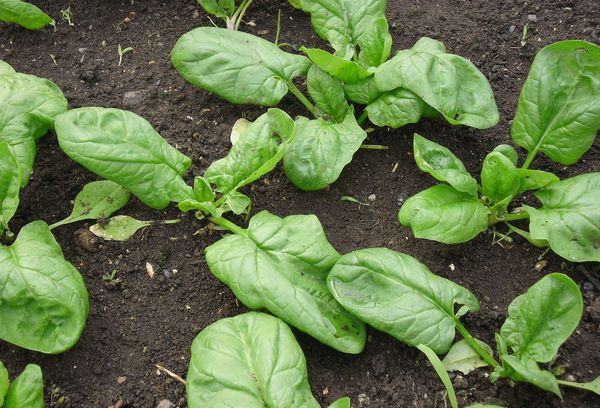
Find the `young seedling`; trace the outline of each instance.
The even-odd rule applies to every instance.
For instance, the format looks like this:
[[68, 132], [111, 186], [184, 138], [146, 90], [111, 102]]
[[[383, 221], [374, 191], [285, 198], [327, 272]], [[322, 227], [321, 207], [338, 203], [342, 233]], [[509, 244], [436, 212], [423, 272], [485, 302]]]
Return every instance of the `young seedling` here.
[[116, 269], [112, 269], [111, 273], [107, 273], [103, 275], [102, 276], [102, 281], [103, 281], [111, 285], [115, 286], [121, 283], [121, 280], [117, 277], [117, 273], [118, 273]]
[[62, 8], [60, 11], [63, 21], [67, 22], [68, 26], [72, 27], [75, 25], [73, 21], [73, 14], [71, 10], [71, 6], [69, 5], [66, 9], [62, 10]]
[[20, 25], [28, 29], [39, 29], [54, 22], [54, 20], [40, 9], [34, 5], [20, 0], [2, 0], [0, 7], [0, 21], [15, 23]]
[[123, 56], [126, 54], [134, 51], [134, 48], [130, 47], [127, 47], [123, 49], [119, 43], [118, 46], [118, 54], [119, 58], [118, 62], [118, 66], [122, 66]]
[[206, 12], [216, 17], [222, 19], [225, 23], [228, 30], [238, 30], [244, 16], [247, 10], [254, 0], [241, 0], [237, 7], [234, 0], [198, 0], [199, 3]]

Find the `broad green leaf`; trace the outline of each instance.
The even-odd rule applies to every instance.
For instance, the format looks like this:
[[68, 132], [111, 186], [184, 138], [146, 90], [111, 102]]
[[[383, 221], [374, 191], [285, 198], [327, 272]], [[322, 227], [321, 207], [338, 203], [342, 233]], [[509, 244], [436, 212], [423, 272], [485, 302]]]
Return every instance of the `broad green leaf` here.
[[299, 345], [289, 327], [279, 319], [263, 313], [250, 312], [231, 318], [222, 319], [210, 325], [200, 332], [192, 344], [190, 365], [188, 371], [186, 389], [189, 408], [211, 408], [234, 407], [247, 408], [286, 407], [319, 408], [319, 404], [313, 396], [309, 385], [305, 358]]
[[508, 309], [508, 316], [499, 333], [518, 358], [529, 358], [538, 362], [546, 363], [552, 361], [555, 357], [561, 344], [568, 339], [577, 326], [581, 317], [583, 309], [582, 297], [578, 287], [568, 276], [557, 273], [553, 273], [546, 276], [530, 287], [526, 293], [519, 296], [512, 301]]
[[346, 83], [356, 83], [372, 76], [373, 74], [354, 61], [350, 61], [317, 48], [309, 48], [301, 47], [300, 50], [307, 54], [307, 55], [313, 63], [333, 77], [338, 79]]
[[255, 180], [274, 169], [283, 156], [285, 145], [294, 134], [295, 122], [283, 111], [275, 108], [269, 110], [250, 125], [240, 136], [238, 142], [234, 144], [227, 156], [211, 164], [205, 172], [204, 176], [207, 181], [216, 185], [219, 192], [225, 193], [238, 188]]
[[44, 402], [43, 381], [41, 368], [37, 365], [33, 364], [28, 364], [21, 374], [11, 383], [3, 405], [4, 408], [44, 408]]
[[465, 305], [464, 311], [478, 312], [479, 304], [474, 295], [460, 285], [431, 273], [427, 267], [411, 256], [384, 248], [371, 248], [358, 250], [342, 256], [333, 267], [327, 280], [329, 290], [345, 309], [368, 324], [412, 346], [423, 344], [429, 347], [439, 354], [445, 353], [450, 348], [455, 336], [455, 322], [458, 318], [454, 314], [455, 304]]
[[53, 19], [36, 6], [27, 2], [16, 0], [2, 0], [0, 3], [0, 21], [16, 23], [28, 29], [39, 29], [51, 23]]
[[12, 74], [16, 72], [12, 66], [4, 61], [0, 60], [0, 75], [8, 74]]
[[8, 223], [14, 215], [19, 204], [20, 178], [20, 167], [16, 159], [10, 146], [4, 142], [0, 142], [0, 237], [3, 229], [8, 229]]
[[373, 103], [381, 96], [386, 93], [380, 92], [377, 87], [373, 75], [357, 82], [344, 84], [344, 89], [347, 99], [355, 103], [366, 105]]
[[516, 150], [511, 146], [506, 144], [500, 144], [493, 149], [493, 152], [498, 152], [502, 154], [509, 159], [512, 163], [512, 164], [516, 166], [518, 161], [518, 154]]
[[530, 222], [529, 229], [533, 238], [547, 241], [554, 252], [566, 259], [575, 262], [595, 261], [600, 263], [600, 173], [588, 173], [554, 183], [536, 193], [536, 197], [542, 202], [543, 206], [538, 209], [524, 205], [524, 209], [530, 214]]
[[349, 106], [345, 98], [344, 87], [341, 81], [331, 76], [314, 64], [308, 72], [307, 81], [308, 92], [318, 109], [323, 112], [329, 117], [336, 122], [342, 122], [349, 108]]
[[430, 174], [436, 179], [440, 181], [445, 181], [458, 191], [466, 193], [476, 198], [478, 186], [477, 181], [469, 174], [461, 160], [456, 157], [450, 150], [415, 133], [413, 144], [414, 155], [417, 165], [422, 171]]
[[172, 63], [185, 80], [198, 87], [217, 94], [230, 102], [238, 104], [253, 104], [267, 106], [275, 106], [288, 92], [288, 85], [294, 77], [306, 74], [311, 64], [306, 57], [284, 52], [276, 45], [266, 40], [247, 33], [212, 27], [201, 27], [184, 34], [177, 42], [171, 53]]
[[0, 361], [0, 407], [2, 407], [4, 402], [4, 399], [9, 387], [9, 379], [8, 372], [5, 367], [3, 363]]
[[538, 52], [531, 67], [529, 75], [522, 89], [517, 110], [512, 127], [512, 137], [515, 144], [525, 148], [532, 154], [541, 151], [554, 161], [567, 165], [575, 163], [591, 146], [600, 126], [600, 47], [584, 41], [569, 40], [551, 44]]
[[212, 273], [231, 288], [236, 297], [249, 308], [256, 309], [265, 308], [291, 325], [339, 351], [350, 353], [360, 353], [365, 345], [366, 331], [364, 324], [344, 310], [326, 288], [326, 277], [339, 255], [327, 240], [321, 225], [315, 215], [296, 215], [280, 218], [263, 210], [251, 219], [248, 229], [238, 234], [227, 236], [206, 249], [206, 259]]
[[228, 194], [224, 202], [226, 208], [232, 211], [234, 214], [239, 215], [246, 213], [249, 213], [252, 202], [250, 198], [243, 194], [237, 191], [233, 191]]
[[442, 362], [434, 351], [430, 348], [423, 344], [419, 344], [417, 347], [420, 351], [424, 353], [434, 368], [438, 376], [444, 385], [446, 389], [449, 401], [452, 408], [458, 408], [458, 403], [455, 392], [453, 387], [452, 382]]
[[394, 128], [398, 128], [411, 123], [416, 123], [420, 120], [425, 108], [425, 104], [422, 99], [409, 90], [401, 88], [398, 88], [382, 94], [373, 102], [368, 105], [365, 109], [368, 113], [369, 120], [374, 124], [381, 127], [386, 126]]
[[105, 222], [93, 225], [88, 229], [95, 235], [105, 240], [125, 241], [131, 237], [140, 229], [152, 225], [152, 221], [141, 221], [126, 215], [119, 215], [110, 218]]
[[517, 169], [510, 159], [500, 152], [490, 152], [484, 160], [481, 173], [482, 193], [494, 203], [500, 202], [510, 196], [512, 196], [518, 192], [521, 184], [521, 180], [518, 173]]
[[507, 376], [514, 381], [521, 382], [526, 382], [534, 385], [542, 389], [553, 393], [562, 398], [556, 378], [551, 372], [540, 369], [538, 365], [534, 360], [527, 358], [519, 358], [513, 355], [500, 355], [500, 359], [505, 367], [505, 376]]
[[519, 176], [520, 181], [519, 192], [542, 189], [549, 186], [554, 183], [561, 181], [557, 176], [552, 173], [540, 170], [533, 170], [529, 169], [517, 168], [517, 172]]
[[[481, 357], [469, 344], [465, 338], [452, 345], [452, 346], [442, 361], [444, 366], [447, 371], [459, 371], [466, 375], [473, 371], [477, 368], [484, 367], [488, 365]], [[484, 348], [491, 356], [493, 352], [489, 345], [481, 341], [476, 340], [482, 348]]]
[[578, 388], [593, 392], [598, 395], [600, 395], [600, 377], [598, 377], [591, 382], [583, 383], [557, 380], [560, 385], [566, 385], [571, 387]]
[[392, 40], [387, 21], [385, 17], [373, 19], [364, 27], [360, 36], [355, 40], [360, 49], [358, 61], [365, 66], [372, 67], [377, 67], [386, 61], [390, 55], [392, 44]]
[[49, 80], [30, 75], [19, 73], [7, 75], [0, 75], [0, 105], [2, 109], [0, 113], [0, 142], [5, 142], [10, 145], [21, 167], [21, 187], [25, 186], [29, 179], [34, 164], [36, 149], [36, 139], [42, 137], [52, 125], [55, 117], [67, 110], [67, 101], [58, 87]]
[[380, 91], [389, 91], [401, 87], [412, 91], [445, 117], [450, 124], [460, 124], [482, 129], [491, 127], [497, 124], [499, 117], [492, 90], [487, 80], [479, 70], [468, 60], [457, 55], [446, 53], [442, 43], [425, 37], [420, 39], [411, 49], [401, 51], [391, 59], [380, 66], [375, 74], [375, 81]]
[[198, 2], [206, 12], [220, 18], [224, 19], [232, 16], [235, 10], [235, 0], [198, 0]]
[[88, 295], [82, 278], [77, 269], [63, 258], [61, 249], [44, 222], [37, 221], [27, 225], [21, 229], [15, 242], [10, 246], [0, 246], [0, 285], [3, 289], [0, 293], [0, 338], [21, 347], [45, 353], [56, 354], [71, 348], [80, 337], [84, 327], [88, 311]]
[[252, 122], [244, 118], [240, 118], [235, 122], [230, 135], [230, 141], [232, 145], [234, 145], [238, 142], [240, 137], [252, 123]]
[[194, 186], [193, 190], [194, 192], [194, 196], [198, 201], [203, 202], [212, 201], [215, 199], [215, 195], [208, 181], [204, 177], [198, 176], [194, 178]]
[[71, 110], [58, 116], [55, 122], [55, 129], [60, 147], [69, 157], [103, 178], [119, 184], [132, 193], [144, 203], [153, 208], [164, 208], [172, 201], [178, 202], [193, 196], [192, 188], [186, 185], [182, 177], [191, 164], [191, 160], [166, 142], [147, 120], [131, 112], [112, 108], [87, 107]]
[[345, 166], [351, 162], [353, 156], [367, 136], [366, 132], [357, 124], [352, 109], [349, 109], [343, 123], [330, 123], [320, 118], [312, 120], [302, 117], [296, 118], [296, 134], [291, 144], [287, 147], [284, 158], [284, 170], [286, 175], [294, 185], [303, 190], [318, 190], [324, 188], [338, 179]]
[[476, 198], [466, 193], [462, 193], [447, 185], [437, 185], [423, 191], [408, 199], [402, 206], [398, 215], [400, 223], [405, 226], [410, 226], [415, 237], [428, 239], [448, 244], [454, 244], [468, 241], [488, 228], [488, 209]]
[[351, 401], [349, 397], [344, 397], [337, 400], [328, 407], [329, 408], [351, 408]]

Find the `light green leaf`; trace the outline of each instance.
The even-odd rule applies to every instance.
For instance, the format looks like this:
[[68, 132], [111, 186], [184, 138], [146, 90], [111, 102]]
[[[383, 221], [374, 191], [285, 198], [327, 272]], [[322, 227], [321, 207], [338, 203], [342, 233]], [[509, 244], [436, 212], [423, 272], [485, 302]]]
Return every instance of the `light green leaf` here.
[[493, 152], [498, 152], [502, 154], [509, 159], [512, 163], [512, 164], [516, 166], [518, 161], [518, 154], [516, 150], [511, 146], [506, 144], [500, 144], [493, 149]]
[[329, 123], [320, 118], [312, 120], [302, 117], [296, 118], [296, 134], [291, 144], [287, 147], [284, 158], [284, 170], [287, 177], [300, 189], [309, 191], [322, 189], [337, 180], [345, 166], [351, 162], [353, 156], [367, 136], [366, 132], [357, 124], [352, 109], [349, 109], [343, 123]]
[[[466, 375], [473, 371], [477, 368], [484, 367], [488, 365], [481, 357], [469, 344], [464, 338], [452, 345], [452, 346], [442, 361], [444, 366], [447, 371], [459, 371]], [[476, 340], [480, 346], [484, 349], [492, 356], [493, 352], [489, 345], [481, 341]]]
[[469, 174], [461, 160], [456, 157], [450, 150], [415, 133], [413, 143], [414, 155], [417, 165], [422, 171], [430, 174], [436, 179], [440, 181], [445, 181], [458, 191], [466, 193], [476, 198], [478, 186], [477, 181]]
[[350, 353], [360, 353], [365, 345], [366, 331], [364, 324], [346, 312], [327, 290], [326, 277], [339, 255], [327, 240], [321, 225], [314, 215], [297, 215], [280, 218], [264, 210], [251, 219], [248, 229], [239, 234], [227, 236], [206, 249], [206, 259], [212, 273], [220, 280], [229, 286], [238, 299], [248, 307], [254, 309], [265, 308], [291, 325], [339, 351]]
[[21, 229], [15, 242], [10, 246], [0, 246], [0, 285], [3, 289], [0, 293], [0, 338], [21, 347], [40, 352], [54, 354], [63, 352], [73, 346], [81, 336], [88, 313], [88, 295], [82, 278], [76, 268], [64, 259], [60, 247], [43, 221], [37, 221], [27, 225]]
[[300, 50], [307, 54], [307, 55], [313, 63], [333, 77], [338, 79], [346, 83], [356, 83], [372, 76], [373, 74], [354, 61], [347, 60], [323, 50], [315, 48], [309, 48], [301, 47]]
[[284, 52], [276, 45], [266, 40], [247, 33], [212, 27], [201, 27], [184, 34], [177, 42], [171, 53], [172, 63], [185, 80], [200, 88], [217, 94], [230, 102], [238, 104], [253, 104], [267, 106], [275, 106], [288, 92], [288, 85], [294, 77], [306, 74], [311, 64], [306, 57]]
[[520, 184], [518, 192], [522, 192], [530, 190], [536, 190], [548, 187], [552, 184], [561, 181], [558, 177], [552, 173], [540, 170], [533, 170], [529, 169], [517, 168], [517, 172], [520, 180]]
[[21, 374], [11, 383], [3, 405], [4, 408], [44, 408], [44, 404], [43, 381], [41, 368], [37, 365], [33, 364], [28, 364]]
[[126, 215], [120, 215], [110, 218], [105, 222], [101, 224], [94, 224], [88, 229], [95, 235], [105, 240], [125, 241], [131, 237], [140, 229], [152, 225], [152, 221], [141, 221]]
[[59, 144], [64, 152], [72, 159], [102, 177], [119, 184], [132, 193], [147, 205], [153, 208], [164, 208], [172, 201], [177, 202], [193, 197], [192, 188], [186, 185], [182, 177], [191, 165], [191, 160], [166, 142], [147, 120], [131, 112], [112, 108], [86, 107], [72, 110], [58, 116], [55, 122], [55, 128]]
[[423, 344], [419, 344], [417, 348], [424, 353], [434, 368], [437, 374], [446, 388], [449, 401], [452, 408], [458, 408], [458, 403], [454, 389], [450, 378], [442, 362], [438, 357], [434, 351], [430, 348]]
[[351, 408], [351, 401], [349, 397], [344, 397], [337, 400], [328, 407], [329, 408]]
[[558, 384], [586, 390], [594, 393], [600, 396], [600, 377], [598, 377], [590, 382], [585, 383], [581, 383], [559, 380], [557, 380]]
[[411, 49], [401, 51], [391, 59], [380, 66], [375, 74], [375, 81], [380, 91], [389, 91], [401, 87], [412, 91], [445, 117], [452, 124], [460, 124], [483, 129], [491, 127], [497, 124], [499, 117], [492, 90], [487, 80], [479, 70], [468, 60], [457, 55], [446, 53], [442, 43], [425, 37], [420, 39]]
[[519, 296], [512, 301], [508, 309], [508, 316], [499, 333], [518, 358], [529, 358], [538, 362], [546, 363], [552, 361], [555, 357], [561, 344], [568, 339], [577, 326], [581, 317], [583, 309], [583, 302], [578, 286], [568, 276], [557, 273], [553, 273], [546, 276], [530, 287], [526, 293]]
[[227, 209], [231, 210], [234, 214], [239, 215], [250, 212], [250, 208], [252, 204], [251, 199], [245, 195], [237, 191], [233, 191], [227, 195], [227, 197], [224, 203]]
[[370, 104], [376, 101], [381, 95], [386, 94], [379, 91], [376, 85], [374, 77], [370, 76], [357, 82], [344, 84], [344, 89], [347, 99], [355, 103], [366, 105]]
[[518, 192], [521, 184], [521, 180], [518, 173], [517, 169], [510, 159], [500, 152], [492, 152], [488, 154], [484, 160], [481, 173], [482, 193], [494, 203], [498, 203], [510, 196], [512, 196]]
[[387, 21], [385, 17], [372, 19], [365, 26], [360, 35], [356, 40], [360, 50], [358, 61], [365, 66], [370, 67], [377, 67], [386, 61], [390, 55], [392, 44], [392, 40]]
[[225, 19], [232, 16], [235, 10], [235, 0], [198, 0], [198, 2], [206, 12], [215, 16], [219, 18]]
[[189, 408], [213, 408], [236, 407], [250, 408], [283, 407], [320, 408], [312, 394], [308, 382], [305, 357], [290, 328], [279, 319], [262, 313], [250, 312], [231, 318], [222, 319], [212, 324], [199, 333], [192, 344], [190, 365], [188, 371], [186, 389]]
[[335, 122], [339, 122], [343, 121], [349, 106], [345, 98], [344, 87], [341, 81], [331, 76], [314, 64], [308, 72], [307, 81], [307, 86], [309, 94], [315, 103], [316, 107], [323, 112]]
[[230, 141], [232, 145], [234, 145], [238, 142], [240, 137], [247, 129], [252, 123], [252, 122], [244, 118], [240, 118], [235, 122], [230, 135]]
[[0, 75], [8, 74], [12, 74], [16, 72], [13, 67], [9, 64], [2, 60], [0, 60]]
[[589, 261], [600, 262], [600, 173], [588, 173], [554, 183], [536, 193], [536, 197], [542, 202], [543, 206], [538, 209], [528, 206], [523, 206], [530, 216], [530, 231], [533, 238], [547, 241], [554, 252], [566, 259], [575, 262], [584, 262]]
[[203, 202], [211, 202], [215, 200], [215, 195], [208, 181], [204, 177], [198, 176], [194, 178], [194, 186], [193, 190], [194, 192], [194, 196], [198, 201]]
[[475, 312], [479, 309], [478, 301], [472, 293], [455, 283], [431, 273], [427, 267], [411, 256], [384, 248], [371, 248], [358, 250], [342, 256], [333, 267], [327, 279], [328, 288], [341, 305], [351, 313], [375, 328], [391, 335], [401, 341], [413, 346], [425, 344], [439, 354], [445, 353], [450, 347], [455, 337], [455, 322], [458, 318], [454, 314], [455, 304], [465, 305], [464, 313], [468, 310]]
[[508, 377], [514, 381], [521, 382], [526, 382], [534, 385], [542, 389], [553, 393], [562, 398], [556, 378], [551, 372], [545, 370], [541, 370], [538, 365], [534, 360], [527, 358], [519, 358], [513, 355], [499, 355], [506, 371]]
[[575, 163], [591, 146], [600, 126], [600, 47], [584, 41], [569, 40], [551, 44], [538, 52], [531, 67], [529, 75], [522, 89], [517, 110], [512, 127], [512, 137], [515, 144], [525, 148], [534, 156], [539, 150], [556, 162], [567, 165]]
[[2, 0], [0, 3], [0, 21], [16, 23], [28, 29], [39, 29], [51, 23], [53, 19], [33, 4], [18, 0]]
[[425, 104], [422, 99], [409, 90], [401, 88], [386, 92], [381, 95], [373, 102], [368, 105], [365, 109], [368, 113], [369, 120], [374, 124], [381, 127], [386, 126], [394, 128], [398, 128], [411, 123], [416, 123], [420, 120], [425, 108]]
[[454, 244], [468, 241], [488, 228], [488, 209], [474, 197], [466, 193], [462, 193], [447, 185], [436, 185], [417, 194], [406, 201], [402, 206], [399, 212], [399, 220], [402, 225], [411, 227], [415, 237], [428, 239], [448, 244]]
[[0, 407], [2, 407], [4, 402], [4, 399], [9, 388], [9, 379], [8, 372], [5, 367], [1, 360], [0, 362]]
[[20, 179], [20, 167], [16, 159], [10, 146], [6, 143], [0, 141], [0, 237], [3, 229], [8, 229], [8, 223], [14, 215], [19, 205]]

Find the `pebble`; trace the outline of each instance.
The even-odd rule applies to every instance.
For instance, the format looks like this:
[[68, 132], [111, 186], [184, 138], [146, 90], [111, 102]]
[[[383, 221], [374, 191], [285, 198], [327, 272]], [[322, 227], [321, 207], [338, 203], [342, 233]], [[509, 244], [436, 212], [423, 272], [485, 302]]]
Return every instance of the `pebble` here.
[[83, 249], [88, 252], [99, 252], [99, 247], [100, 239], [91, 232], [86, 228], [78, 228], [73, 234], [73, 240], [75, 245]]
[[455, 388], [460, 389], [465, 389], [469, 387], [468, 380], [464, 377], [461, 375], [456, 375], [456, 377], [454, 379], [454, 384]]
[[371, 405], [371, 402], [370, 397], [363, 393], [361, 394], [359, 394], [357, 398], [358, 399], [359, 407], [367, 407]]
[[537, 22], [537, 15], [535, 14], [528, 14], [527, 17], [528, 21], [533, 22]]
[[587, 291], [590, 291], [594, 289], [594, 285], [590, 282], [587, 282], [583, 283], [583, 289]]
[[516, 28], [516, 26], [515, 25], [511, 25], [509, 28], [509, 32], [511, 33], [515, 32]]
[[125, 376], [121, 376], [117, 378], [117, 382], [119, 385], [123, 384], [127, 381], [127, 377]]
[[123, 105], [130, 107], [134, 107], [139, 105], [142, 103], [143, 99], [143, 92], [138, 90], [138, 91], [126, 91], [123, 97]]
[[172, 403], [172, 402], [167, 399], [162, 399], [158, 404], [156, 408], [172, 408], [176, 406]]

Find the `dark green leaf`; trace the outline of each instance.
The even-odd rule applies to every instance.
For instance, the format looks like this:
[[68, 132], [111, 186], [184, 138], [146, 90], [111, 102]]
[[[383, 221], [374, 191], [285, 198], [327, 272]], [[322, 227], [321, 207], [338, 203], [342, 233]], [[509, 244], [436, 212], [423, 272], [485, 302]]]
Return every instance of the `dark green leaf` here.
[[14, 215], [19, 204], [20, 178], [20, 167], [16, 159], [10, 146], [6, 143], [0, 141], [0, 237], [3, 229], [8, 229], [8, 223]]
[[0, 21], [11, 22], [16, 23], [28, 29], [39, 29], [51, 23], [53, 19], [33, 4], [18, 0], [2, 0], [0, 3]]
[[227, 209], [231, 210], [234, 214], [239, 215], [246, 213], [249, 213], [252, 202], [250, 198], [243, 194], [237, 191], [233, 191], [227, 195], [227, 197], [224, 203]]
[[220, 18], [224, 19], [233, 15], [235, 8], [235, 4], [234, 0], [198, 0], [199, 3], [206, 12]]
[[0, 407], [2, 407], [4, 402], [4, 399], [8, 390], [9, 386], [9, 378], [8, 373], [5, 367], [1, 361], [0, 362]]
[[337, 400], [328, 407], [329, 408], [351, 408], [351, 401], [349, 397], [344, 397]]
[[369, 120], [374, 124], [381, 127], [386, 126], [394, 128], [398, 128], [411, 123], [416, 123], [420, 120], [426, 105], [422, 99], [409, 90], [401, 88], [398, 88], [382, 94], [373, 102], [368, 105], [365, 109], [368, 113]]
[[306, 53], [307, 55], [313, 63], [333, 77], [347, 83], [356, 83], [374, 75], [355, 62], [347, 60], [317, 48], [308, 48], [302, 47], [300, 50]]
[[500, 152], [490, 152], [484, 160], [481, 173], [482, 193], [494, 203], [498, 203], [510, 196], [512, 196], [518, 192], [521, 184], [521, 180], [518, 173], [517, 169], [510, 159]]
[[367, 105], [376, 101], [383, 93], [378, 90], [373, 76], [372, 76], [353, 83], [344, 83], [344, 89], [347, 99], [357, 104]]
[[534, 170], [519, 168], [516, 169], [520, 179], [520, 183], [519, 192], [522, 192], [530, 190], [536, 190], [544, 188], [549, 186], [561, 180], [557, 176], [552, 173], [540, 170]]
[[506, 157], [516, 166], [518, 161], [518, 154], [515, 149], [511, 146], [506, 144], [500, 144], [493, 149], [493, 152], [498, 152], [502, 154]]
[[194, 178], [194, 186], [193, 190], [194, 192], [194, 196], [198, 201], [203, 202], [211, 202], [215, 199], [215, 195], [208, 181], [204, 177], [198, 176]]
[[308, 72], [307, 81], [307, 86], [309, 94], [315, 103], [316, 107], [323, 112], [333, 120], [337, 122], [343, 121], [349, 106], [345, 98], [343, 83], [338, 79], [334, 78], [314, 64]]
[[530, 383], [542, 389], [553, 393], [562, 398], [557, 381], [553, 374], [550, 372], [545, 370], [541, 370], [538, 365], [534, 360], [527, 358], [519, 358], [513, 355], [500, 355], [503, 364], [507, 370], [507, 376], [514, 381]]
[[11, 383], [4, 402], [4, 408], [44, 408], [44, 402], [43, 381], [41, 369], [38, 365], [32, 364], [28, 364], [21, 374]]

